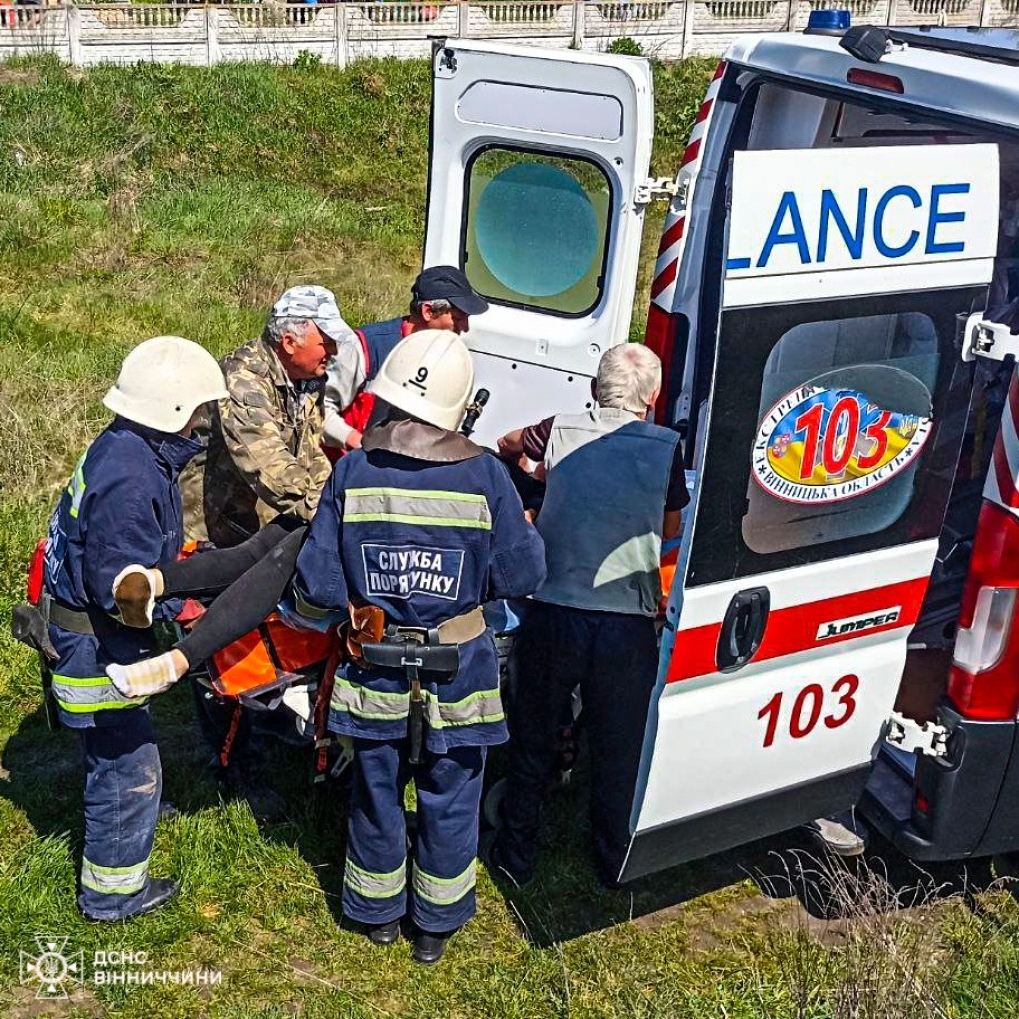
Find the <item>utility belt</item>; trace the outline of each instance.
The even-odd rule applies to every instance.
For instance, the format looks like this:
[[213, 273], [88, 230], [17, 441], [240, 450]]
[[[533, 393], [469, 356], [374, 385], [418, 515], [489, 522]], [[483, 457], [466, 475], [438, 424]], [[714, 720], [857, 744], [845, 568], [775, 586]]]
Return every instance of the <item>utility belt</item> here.
[[59, 657], [49, 638], [48, 623], [67, 631], [82, 635], [93, 636], [94, 632], [91, 621], [87, 613], [69, 608], [55, 601], [47, 592], [42, 591], [38, 603], [21, 604], [12, 608], [12, 635], [20, 642], [34, 649], [50, 661], [55, 661]]
[[41, 595], [39, 603], [39, 612], [47, 622], [69, 632], [86, 636], [94, 636], [95, 632], [89, 615], [84, 611], [72, 609], [54, 600], [50, 594], [44, 591]]
[[486, 629], [484, 614], [480, 606], [431, 628], [404, 626], [385, 622], [384, 613], [374, 605], [361, 608], [351, 607], [351, 628], [347, 640], [353, 658], [371, 665], [404, 671], [410, 686], [410, 710], [408, 723], [410, 742], [409, 762], [415, 764], [420, 763], [423, 744], [424, 716], [424, 699], [420, 673], [426, 672], [439, 681], [449, 680], [458, 671], [460, 662], [459, 647], [482, 635]]
[[366, 663], [387, 668], [405, 667], [404, 650], [413, 649], [419, 661], [416, 667], [421, 670], [443, 673], [453, 673], [459, 668], [459, 646], [480, 636], [486, 631], [486, 623], [481, 606], [430, 628], [385, 624], [380, 640], [360, 643], [361, 656]]

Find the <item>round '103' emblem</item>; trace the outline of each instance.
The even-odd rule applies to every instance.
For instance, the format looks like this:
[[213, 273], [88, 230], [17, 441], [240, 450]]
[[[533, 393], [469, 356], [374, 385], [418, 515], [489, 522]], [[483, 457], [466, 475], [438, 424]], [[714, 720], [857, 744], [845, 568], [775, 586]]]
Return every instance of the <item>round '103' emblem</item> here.
[[880, 487], [911, 464], [924, 446], [932, 428], [931, 417], [890, 411], [874, 404], [860, 391], [842, 388], [832, 389], [806, 384], [785, 396], [767, 413], [759, 429], [752, 453], [752, 473], [758, 484], [775, 497], [786, 502], [819, 504], [849, 499]]

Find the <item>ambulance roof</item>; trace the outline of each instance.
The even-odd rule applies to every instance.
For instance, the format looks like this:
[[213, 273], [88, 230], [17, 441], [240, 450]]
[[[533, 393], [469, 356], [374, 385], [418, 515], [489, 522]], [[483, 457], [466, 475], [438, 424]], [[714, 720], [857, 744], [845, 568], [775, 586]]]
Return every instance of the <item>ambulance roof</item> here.
[[777, 76], [805, 81], [873, 97], [891, 97], [879, 90], [848, 84], [846, 74], [853, 67], [895, 76], [903, 83], [903, 95], [894, 97], [897, 101], [1010, 128], [1019, 128], [1019, 32], [1005, 29], [939, 29], [899, 28], [887, 30], [897, 39], [915, 36], [919, 45], [896, 45], [877, 63], [867, 63], [854, 57], [839, 45], [839, 37], [806, 34], [780, 33], [738, 38], [726, 53], [726, 60], [771, 72]]

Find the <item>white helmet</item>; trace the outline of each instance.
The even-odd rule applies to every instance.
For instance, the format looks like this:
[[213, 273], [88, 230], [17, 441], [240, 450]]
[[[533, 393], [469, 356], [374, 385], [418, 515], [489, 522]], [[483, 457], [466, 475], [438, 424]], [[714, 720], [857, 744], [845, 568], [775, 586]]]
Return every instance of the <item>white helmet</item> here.
[[474, 387], [474, 368], [470, 352], [464, 343], [450, 330], [429, 329], [413, 333], [398, 343], [386, 359], [369, 388], [377, 397], [421, 420], [451, 431], [461, 424]]
[[228, 396], [222, 371], [212, 354], [198, 344], [178, 336], [161, 336], [144, 341], [129, 352], [122, 365], [116, 382], [105, 395], [103, 403], [109, 410], [133, 422], [167, 433], [178, 432], [186, 426], [197, 408], [207, 402]]

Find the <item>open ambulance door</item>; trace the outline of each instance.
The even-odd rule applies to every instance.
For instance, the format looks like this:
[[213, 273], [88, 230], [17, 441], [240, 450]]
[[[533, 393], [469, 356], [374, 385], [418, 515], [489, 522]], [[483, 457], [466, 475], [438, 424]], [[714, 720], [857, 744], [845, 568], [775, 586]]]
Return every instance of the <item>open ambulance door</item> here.
[[579, 412], [591, 403], [590, 382], [603, 351], [627, 339], [633, 304], [653, 128], [653, 87], [649, 63], [631, 57], [448, 40], [434, 48], [430, 161], [424, 265], [460, 265], [476, 290], [490, 300], [490, 311], [472, 318], [466, 340], [474, 353], [478, 387], [488, 388], [491, 398], [473, 436], [488, 446], [501, 434], [559, 412]]
[[622, 877], [626, 879], [762, 837], [850, 806], [860, 795], [894, 704], [911, 632], [926, 591], [962, 439], [972, 375], [956, 344], [957, 317], [983, 307], [998, 235], [998, 154], [996, 145], [960, 144], [840, 149], [737, 151], [714, 206], [716, 281], [722, 282], [714, 369], [696, 452], [697, 486], [668, 607], [658, 686], [652, 704], [631, 821], [634, 834]]

